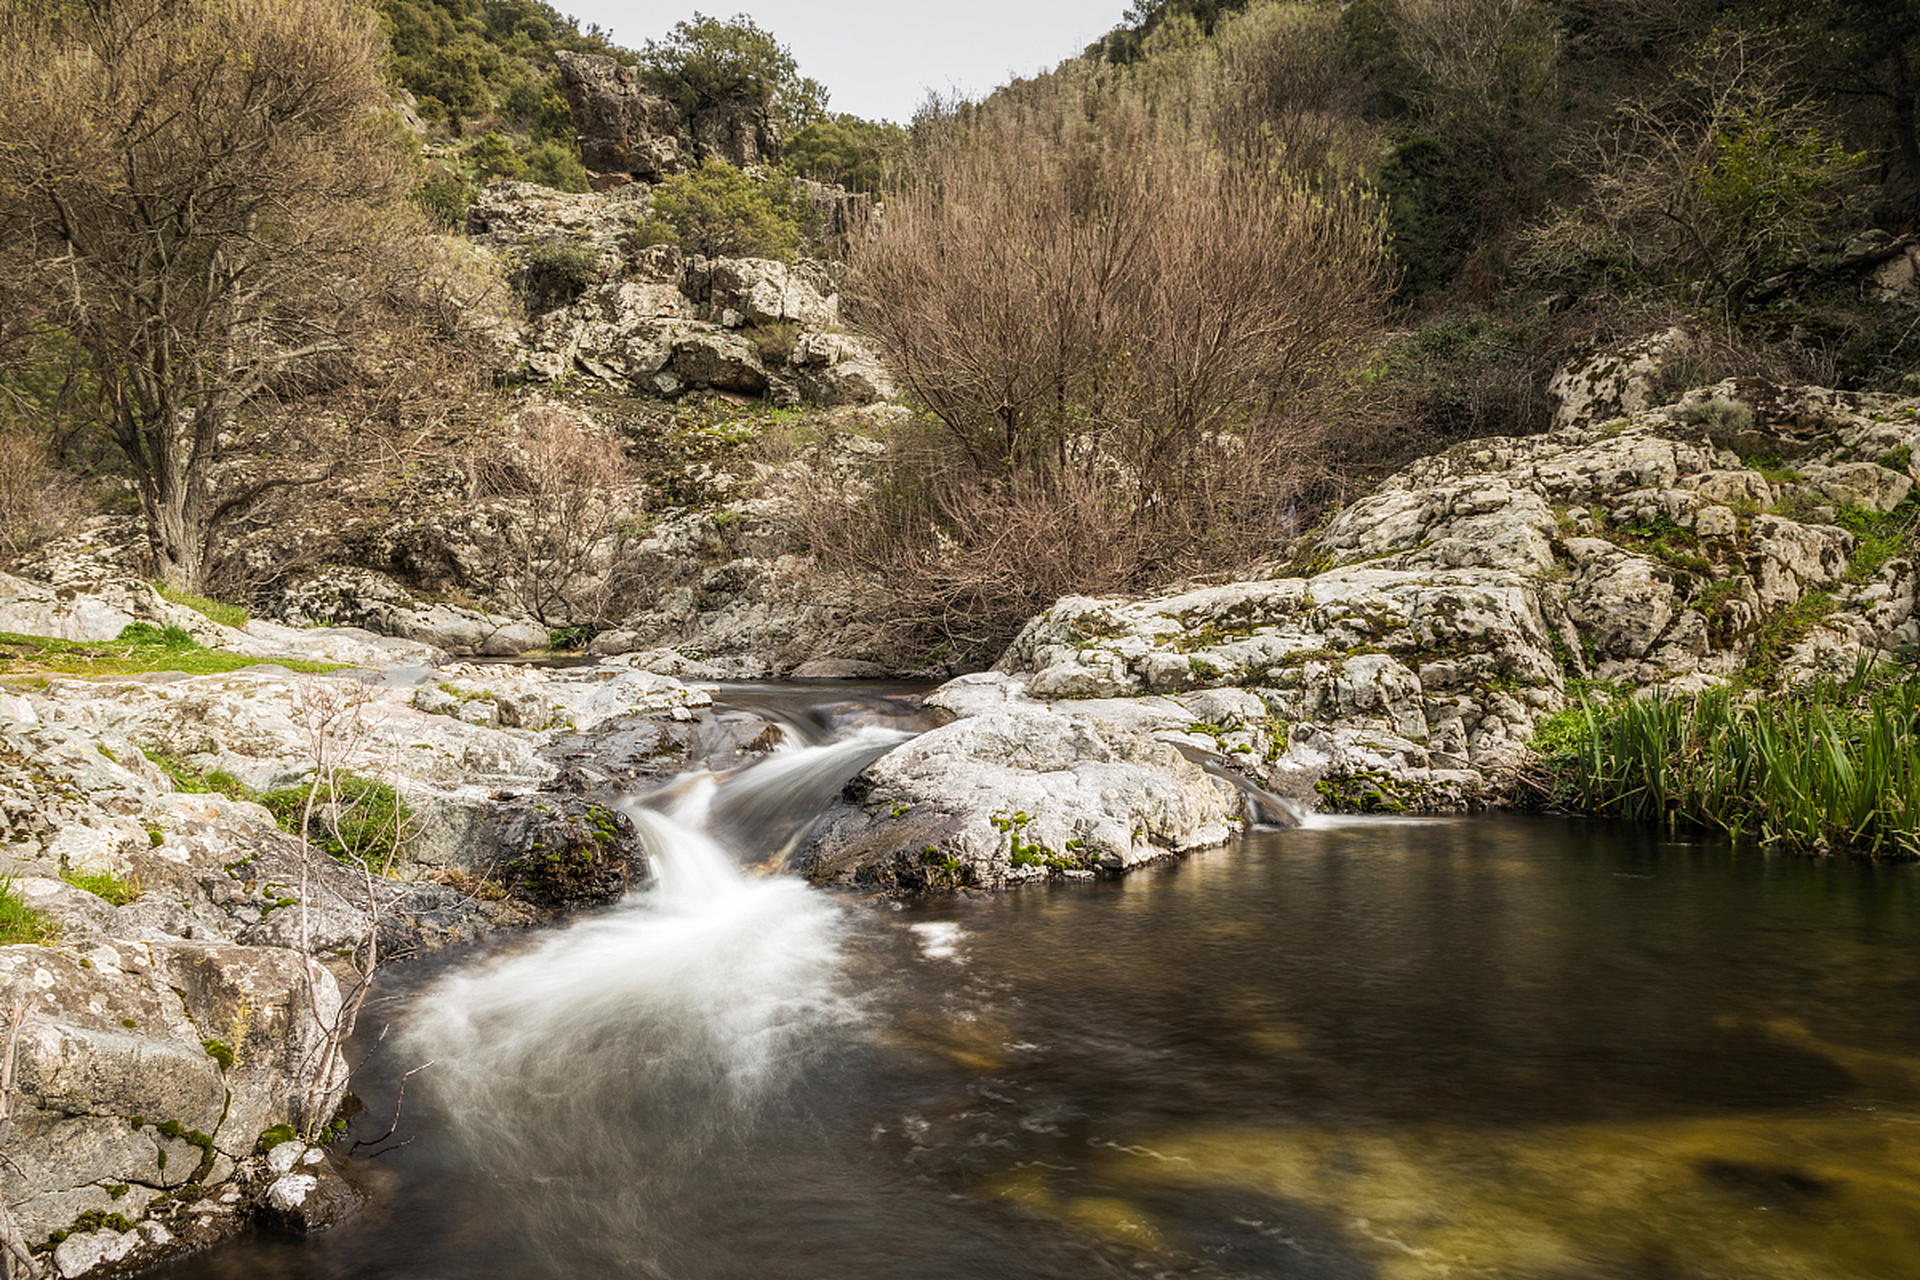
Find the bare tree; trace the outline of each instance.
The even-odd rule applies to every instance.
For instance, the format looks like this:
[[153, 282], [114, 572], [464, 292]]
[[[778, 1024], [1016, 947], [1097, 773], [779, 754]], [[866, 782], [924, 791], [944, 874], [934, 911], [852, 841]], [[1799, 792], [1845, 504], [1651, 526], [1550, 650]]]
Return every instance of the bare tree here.
[[536, 402], [491, 435], [469, 460], [470, 494], [494, 526], [489, 561], [483, 567], [499, 600], [553, 628], [582, 627], [596, 631], [609, 627], [639, 591], [635, 567], [627, 552], [642, 509], [642, 490], [617, 438], [561, 406]]
[[1754, 284], [1798, 260], [1846, 196], [1866, 157], [1849, 151], [1828, 129], [1822, 110], [1798, 87], [1793, 44], [1782, 33], [1721, 27], [1691, 47], [1665, 84], [1621, 103], [1610, 118], [1575, 145], [1573, 159], [1592, 175], [1584, 202], [1551, 215], [1528, 234], [1531, 267], [1545, 276], [1575, 274], [1603, 266], [1649, 284], [1701, 287], [1735, 317]]
[[161, 576], [175, 586], [198, 587], [220, 526], [276, 486], [320, 480], [325, 469], [222, 475], [248, 401], [284, 380], [378, 340], [375, 318], [391, 297], [402, 252], [416, 241], [416, 225], [395, 203], [408, 183], [408, 163], [382, 80], [383, 40], [372, 9], [353, 0], [72, 0], [68, 3], [13, 3], [0, 8], [0, 232], [9, 247], [0, 264], [0, 287], [47, 331], [65, 335], [91, 360], [105, 406], [105, 431], [130, 464]]

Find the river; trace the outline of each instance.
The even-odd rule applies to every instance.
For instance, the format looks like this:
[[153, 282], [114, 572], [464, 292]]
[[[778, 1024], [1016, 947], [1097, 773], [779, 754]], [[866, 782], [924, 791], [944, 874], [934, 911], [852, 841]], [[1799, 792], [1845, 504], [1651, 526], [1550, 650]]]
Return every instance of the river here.
[[160, 1272], [181, 1279], [658, 1277], [662, 1280], [916, 1280], [937, 1277], [1234, 1277], [1555, 1280], [1909, 1280], [1920, 1273], [1920, 866], [1795, 859], [1632, 828], [1546, 819], [1318, 819], [1111, 881], [1031, 887], [992, 898], [896, 904], [823, 892], [754, 868], [887, 734], [874, 728], [816, 733], [815, 744], [719, 784], [692, 779], [642, 813], [662, 883], [568, 927], [393, 971], [363, 1022], [356, 1136], [387, 1129], [409, 1070], [394, 1139], [352, 1163], [374, 1206], [335, 1231], [302, 1243], [255, 1235]]

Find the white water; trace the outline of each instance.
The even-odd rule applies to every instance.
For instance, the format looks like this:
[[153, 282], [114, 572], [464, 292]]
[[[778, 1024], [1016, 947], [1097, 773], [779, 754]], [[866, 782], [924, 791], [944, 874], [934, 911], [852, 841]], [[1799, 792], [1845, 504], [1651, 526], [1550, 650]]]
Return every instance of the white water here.
[[412, 1061], [435, 1063], [415, 1081], [433, 1111], [462, 1120], [454, 1141], [516, 1188], [514, 1214], [528, 1236], [594, 1240], [609, 1267], [633, 1274], [664, 1274], [676, 1265], [654, 1254], [660, 1216], [673, 1212], [670, 1186], [691, 1165], [727, 1165], [766, 1115], [792, 1108], [791, 1094], [813, 1065], [859, 1034], [863, 1005], [846, 979], [846, 909], [791, 876], [744, 875], [735, 855], [708, 833], [708, 817], [737, 791], [833, 788], [885, 746], [864, 733], [860, 739], [795, 750], [720, 783], [708, 777], [684, 780], [667, 810], [628, 806], [646, 844], [658, 883], [603, 914], [545, 935], [486, 963], [448, 975], [422, 992], [408, 1016], [405, 1050]]

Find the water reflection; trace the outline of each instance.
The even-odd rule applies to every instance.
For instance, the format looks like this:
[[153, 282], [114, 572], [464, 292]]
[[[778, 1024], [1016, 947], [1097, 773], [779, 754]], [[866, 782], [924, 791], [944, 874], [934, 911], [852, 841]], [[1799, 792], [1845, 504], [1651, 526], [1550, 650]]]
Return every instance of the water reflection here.
[[[1307, 1278], [1907, 1280], [1920, 1250], [1920, 868], [1801, 861], [1581, 823], [1505, 820], [1332, 824], [1266, 835], [1126, 879], [891, 909], [768, 883], [767, 913], [718, 950], [618, 912], [579, 931], [599, 953], [541, 941], [559, 987], [592, 979], [617, 993], [549, 1053], [526, 1054], [482, 1107], [446, 1088], [407, 1113], [419, 1143], [396, 1154], [382, 1213], [301, 1247], [247, 1246], [186, 1264], [169, 1274], [326, 1276], [1057, 1277], [1158, 1274]], [[744, 1106], [721, 1055], [698, 1047], [742, 1003], [757, 1011], [748, 1041], [777, 1047]], [[533, 1019], [534, 982], [499, 987], [495, 1014], [452, 979], [438, 987], [447, 1015], [485, 1029]], [[372, 1115], [387, 1116], [379, 1082], [405, 1066], [391, 1046], [420, 1040], [422, 1024], [400, 1028], [363, 1075]], [[518, 1135], [548, 1133], [572, 1115], [599, 1137], [529, 1154]], [[794, 928], [806, 942], [796, 966], [765, 950]], [[761, 966], [786, 977], [768, 1001], [749, 1000]]]

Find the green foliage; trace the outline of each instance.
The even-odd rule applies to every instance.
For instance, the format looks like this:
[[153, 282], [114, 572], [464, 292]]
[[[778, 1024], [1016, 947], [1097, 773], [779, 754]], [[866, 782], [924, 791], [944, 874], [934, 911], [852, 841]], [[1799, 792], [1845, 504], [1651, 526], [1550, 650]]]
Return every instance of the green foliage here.
[[188, 631], [174, 624], [168, 624], [163, 628], [152, 623], [136, 622], [125, 626], [117, 638], [117, 642], [138, 648], [145, 647], [155, 647], [170, 650], [190, 650], [200, 647]]
[[678, 22], [664, 40], [649, 40], [641, 51], [640, 67], [651, 83], [690, 118], [715, 105], [734, 104], [767, 109], [787, 133], [795, 133], [825, 115], [827, 92], [818, 82], [800, 76], [789, 49], [745, 14], [723, 21], [696, 12], [691, 19]]
[[467, 210], [473, 202], [475, 192], [472, 183], [462, 176], [443, 170], [433, 171], [415, 187], [409, 198], [425, 212], [436, 226], [447, 231], [458, 231], [464, 228]]
[[536, 142], [525, 154], [523, 174], [525, 179], [559, 191], [579, 193], [589, 190], [589, 179], [575, 144], [553, 139]]
[[1854, 534], [1855, 544], [1849, 559], [1847, 578], [1849, 582], [1861, 582], [1873, 576], [1892, 559], [1920, 557], [1920, 497], [1911, 495], [1891, 511], [1883, 513], [1852, 505], [1842, 505], [1837, 508], [1832, 522]]
[[60, 877], [69, 884], [102, 898], [114, 906], [126, 905], [141, 896], [143, 888], [137, 880], [123, 879], [110, 870], [86, 871], [63, 869]]
[[558, 96], [552, 61], [556, 49], [613, 55], [620, 52], [597, 26], [581, 32], [575, 20], [536, 0], [378, 0], [392, 46], [394, 72], [401, 85], [414, 94], [421, 117], [445, 125], [457, 137], [467, 121], [494, 119], [517, 129], [534, 129], [536, 138], [556, 137], [553, 102]]
[[1559, 806], [1594, 815], [1714, 828], [1802, 851], [1913, 857], [1920, 854], [1920, 679], [1876, 677], [1863, 669], [1852, 679], [1765, 698], [1741, 698], [1724, 688], [1690, 700], [1664, 697], [1588, 699], [1546, 723], [1535, 739], [1539, 783]]
[[694, 171], [669, 177], [654, 189], [648, 216], [637, 231], [641, 243], [674, 242], [687, 253], [716, 257], [754, 257], [789, 262], [801, 236], [800, 218], [792, 200], [791, 188], [778, 176], [756, 180], [722, 160], [710, 156]]
[[541, 312], [567, 305], [580, 297], [601, 273], [600, 253], [590, 246], [576, 242], [558, 241], [540, 244], [529, 251], [520, 275], [521, 291], [532, 311]]
[[894, 123], [869, 121], [850, 114], [838, 113], [814, 121], [785, 140], [784, 164], [794, 174], [821, 182], [836, 184], [853, 191], [878, 193], [885, 180], [890, 166], [907, 145], [907, 130]]
[[310, 792], [312, 800], [306, 835], [311, 843], [333, 857], [377, 870], [386, 867], [403, 845], [414, 820], [412, 810], [389, 783], [343, 771], [312, 785], [276, 789], [260, 795], [257, 800], [272, 812], [280, 826], [291, 834], [300, 835], [302, 818], [308, 811]]
[[15, 886], [15, 878], [11, 876], [0, 876], [0, 945], [31, 944], [46, 944], [57, 939], [61, 931], [59, 925], [43, 913], [29, 906], [20, 895]]

